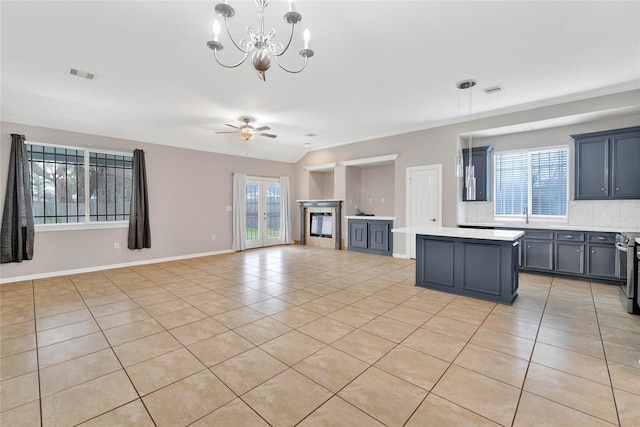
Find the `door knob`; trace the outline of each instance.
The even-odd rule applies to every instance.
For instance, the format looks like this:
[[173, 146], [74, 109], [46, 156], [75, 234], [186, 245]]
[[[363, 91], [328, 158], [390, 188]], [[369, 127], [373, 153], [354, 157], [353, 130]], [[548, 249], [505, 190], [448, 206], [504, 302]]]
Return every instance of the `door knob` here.
[[437, 219], [433, 218], [429, 220], [432, 222], [435, 222], [436, 220]]

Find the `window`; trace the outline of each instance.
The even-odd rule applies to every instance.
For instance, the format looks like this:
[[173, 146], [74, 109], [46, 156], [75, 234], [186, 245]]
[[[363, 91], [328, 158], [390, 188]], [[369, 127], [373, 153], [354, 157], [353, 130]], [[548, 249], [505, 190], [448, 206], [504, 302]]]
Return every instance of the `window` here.
[[128, 220], [130, 207], [133, 160], [132, 156], [29, 143], [26, 147], [32, 175], [32, 201], [35, 224], [88, 223]]
[[568, 151], [567, 147], [530, 151], [506, 152], [496, 152], [495, 157], [495, 215], [500, 216], [523, 216], [526, 206], [530, 217], [551, 218], [566, 217], [567, 213], [568, 175]]

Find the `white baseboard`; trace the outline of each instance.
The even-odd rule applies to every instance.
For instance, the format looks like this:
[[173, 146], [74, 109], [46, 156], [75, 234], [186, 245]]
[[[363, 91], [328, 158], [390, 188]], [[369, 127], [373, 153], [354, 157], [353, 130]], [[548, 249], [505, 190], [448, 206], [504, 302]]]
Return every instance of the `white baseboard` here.
[[202, 253], [185, 255], [172, 257], [160, 258], [117, 264], [105, 265], [84, 268], [69, 270], [44, 273], [24, 276], [18, 276], [5, 279], [0, 278], [0, 284], [11, 283], [15, 282], [40, 279], [44, 278], [61, 276], [78, 274], [118, 268], [157, 263], [207, 256], [224, 254], [234, 252], [231, 250], [224, 250], [220, 251]]
[[394, 253], [391, 255], [395, 258], [409, 259], [409, 257], [405, 254], [398, 253]]

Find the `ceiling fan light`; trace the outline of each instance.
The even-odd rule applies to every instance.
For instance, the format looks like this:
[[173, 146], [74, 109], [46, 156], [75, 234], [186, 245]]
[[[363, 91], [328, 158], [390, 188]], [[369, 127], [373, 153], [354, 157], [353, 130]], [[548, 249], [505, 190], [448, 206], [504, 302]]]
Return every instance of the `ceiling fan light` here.
[[247, 141], [253, 139], [253, 138], [255, 134], [252, 132], [243, 130], [243, 131], [240, 132], [240, 136], [243, 140]]

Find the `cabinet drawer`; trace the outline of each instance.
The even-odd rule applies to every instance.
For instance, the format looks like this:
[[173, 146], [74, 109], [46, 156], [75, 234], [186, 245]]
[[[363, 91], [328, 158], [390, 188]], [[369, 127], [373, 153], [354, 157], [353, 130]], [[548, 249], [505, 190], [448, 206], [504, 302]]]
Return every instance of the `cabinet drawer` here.
[[526, 239], [532, 239], [553, 240], [554, 238], [554, 231], [534, 230], [530, 231], [526, 230], [525, 235]]
[[589, 233], [588, 236], [588, 242], [607, 243], [615, 244], [615, 234], [609, 233]]
[[561, 241], [574, 241], [583, 242], [585, 239], [585, 234], [583, 233], [570, 232], [558, 231], [559, 232], [555, 232], [555, 236], [556, 240]]

